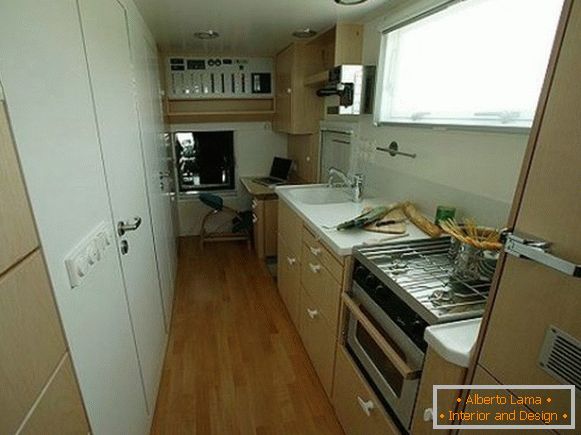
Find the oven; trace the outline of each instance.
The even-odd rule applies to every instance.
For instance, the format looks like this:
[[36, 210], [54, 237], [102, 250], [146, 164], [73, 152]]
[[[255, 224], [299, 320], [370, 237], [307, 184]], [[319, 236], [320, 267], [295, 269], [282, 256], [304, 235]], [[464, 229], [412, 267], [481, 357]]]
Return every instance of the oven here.
[[355, 276], [350, 293], [344, 294], [344, 304], [348, 310], [348, 317], [346, 339], [346, 346], [360, 367], [369, 382], [386, 406], [397, 419], [403, 428], [409, 430], [421, 376], [426, 346], [423, 336], [427, 323], [422, 319], [393, 292], [370, 273], [357, 282]]

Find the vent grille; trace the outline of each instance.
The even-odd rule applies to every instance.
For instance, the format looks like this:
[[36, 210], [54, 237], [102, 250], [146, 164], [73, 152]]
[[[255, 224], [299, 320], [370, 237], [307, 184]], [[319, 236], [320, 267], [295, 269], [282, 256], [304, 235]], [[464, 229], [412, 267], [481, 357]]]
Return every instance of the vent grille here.
[[542, 369], [561, 382], [571, 385], [575, 385], [577, 394], [581, 394], [581, 342], [565, 332], [553, 326], [550, 326], [545, 337], [539, 360], [539, 364]]

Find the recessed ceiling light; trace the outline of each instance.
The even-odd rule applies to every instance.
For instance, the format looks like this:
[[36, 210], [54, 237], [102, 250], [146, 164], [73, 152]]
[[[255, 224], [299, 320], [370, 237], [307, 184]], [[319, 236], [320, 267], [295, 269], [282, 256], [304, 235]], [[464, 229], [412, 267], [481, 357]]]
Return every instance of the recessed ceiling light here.
[[194, 36], [199, 39], [204, 40], [216, 39], [220, 36], [218, 32], [211, 30], [205, 30], [207, 31], [202, 31], [194, 33]]
[[310, 38], [316, 35], [317, 33], [318, 32], [308, 27], [304, 28], [295, 30], [292, 34], [294, 37], [306, 39], [306, 38]]
[[335, 2], [336, 3], [342, 5], [357, 5], [363, 3], [368, 0], [334, 0]]

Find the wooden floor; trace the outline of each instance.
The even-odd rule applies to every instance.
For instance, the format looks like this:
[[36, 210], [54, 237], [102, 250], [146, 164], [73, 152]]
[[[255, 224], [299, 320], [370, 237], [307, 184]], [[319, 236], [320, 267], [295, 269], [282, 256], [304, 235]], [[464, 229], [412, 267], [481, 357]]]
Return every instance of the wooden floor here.
[[308, 435], [343, 434], [335, 415], [279, 296], [274, 282], [266, 268], [243, 243], [230, 242], [209, 244], [202, 253], [198, 247], [198, 238], [188, 238], [181, 241], [177, 289], [170, 338], [152, 431], [155, 435], [190, 434], [209, 435], [213, 434]]

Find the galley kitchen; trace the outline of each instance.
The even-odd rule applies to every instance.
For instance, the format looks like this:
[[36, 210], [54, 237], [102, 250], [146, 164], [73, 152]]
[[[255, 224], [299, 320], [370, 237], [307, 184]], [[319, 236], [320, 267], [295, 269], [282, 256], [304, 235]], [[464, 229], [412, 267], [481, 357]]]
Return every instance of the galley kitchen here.
[[[515, 429], [541, 433], [581, 433], [576, 417], [581, 410], [581, 121], [581, 1], [559, 0], [0, 0], [0, 435], [233, 435], [354, 435], [506, 432]], [[505, 397], [505, 402], [476, 403], [474, 397]], [[462, 419], [461, 415], [489, 415], [481, 419]]]

